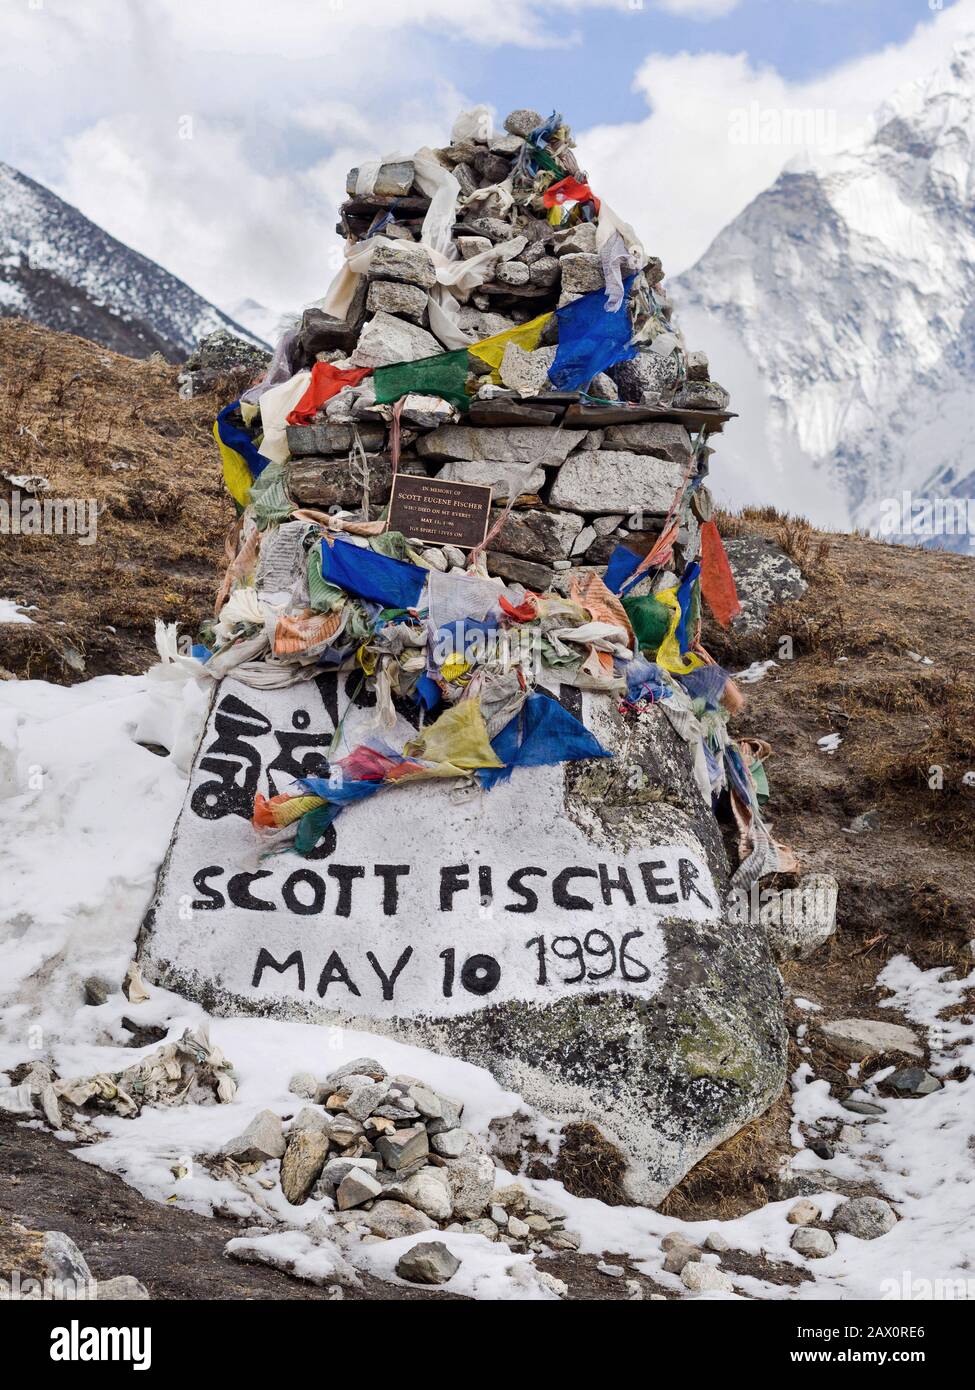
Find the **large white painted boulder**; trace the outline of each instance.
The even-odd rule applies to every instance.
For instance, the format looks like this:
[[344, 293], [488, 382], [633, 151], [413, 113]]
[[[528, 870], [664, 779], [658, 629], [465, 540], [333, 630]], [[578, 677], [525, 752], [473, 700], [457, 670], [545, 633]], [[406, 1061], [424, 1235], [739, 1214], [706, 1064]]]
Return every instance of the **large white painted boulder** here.
[[[489, 793], [439, 781], [391, 787], [341, 813], [310, 859], [288, 852], [262, 858], [263, 844], [250, 822], [255, 793], [281, 793], [300, 775], [324, 774], [336, 723], [344, 717], [345, 747], [359, 742], [373, 713], [367, 705], [346, 710], [359, 677], [327, 675], [285, 691], [258, 691], [227, 678], [218, 686], [179, 820], [139, 942], [145, 975], [220, 1012], [273, 1014], [388, 1033], [488, 1067], [499, 1080], [558, 1121], [591, 1120], [629, 1156], [628, 1190], [637, 1201], [658, 1202], [703, 1155], [769, 1105], [784, 1084], [785, 1042], [779, 979], [761, 927], [732, 921], [722, 908], [727, 869], [717, 824], [696, 788], [686, 750], [658, 710], [623, 716], [609, 697], [553, 691], [615, 755], [612, 759], [517, 771]], [[402, 703], [399, 716], [415, 722], [413, 706]]]

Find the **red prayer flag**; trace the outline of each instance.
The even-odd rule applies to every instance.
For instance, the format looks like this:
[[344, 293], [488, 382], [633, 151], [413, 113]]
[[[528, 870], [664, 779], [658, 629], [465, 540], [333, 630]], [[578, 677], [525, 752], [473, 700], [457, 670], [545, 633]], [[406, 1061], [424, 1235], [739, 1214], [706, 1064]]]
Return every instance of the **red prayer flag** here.
[[593, 201], [596, 213], [600, 208], [600, 201], [592, 192], [588, 184], [581, 183], [571, 176], [552, 184], [543, 194], [543, 204], [549, 208], [570, 201], [582, 203]]
[[345, 386], [355, 386], [371, 373], [372, 368], [356, 368], [340, 369], [329, 363], [316, 362], [312, 368], [310, 382], [305, 392], [287, 418], [288, 425], [303, 425], [311, 423], [319, 409]]
[[701, 591], [714, 617], [723, 627], [727, 627], [731, 620], [741, 612], [734, 577], [716, 524], [712, 519], [701, 525]]

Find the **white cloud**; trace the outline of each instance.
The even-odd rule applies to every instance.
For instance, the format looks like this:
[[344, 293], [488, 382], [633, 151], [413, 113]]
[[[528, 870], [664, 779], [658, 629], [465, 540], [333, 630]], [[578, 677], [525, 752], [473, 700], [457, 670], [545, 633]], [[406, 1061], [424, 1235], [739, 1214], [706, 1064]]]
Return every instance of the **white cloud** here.
[[634, 85], [645, 94], [651, 112], [640, 122], [600, 126], [578, 133], [579, 152], [595, 189], [639, 229], [648, 247], [661, 258], [671, 276], [693, 264], [720, 229], [776, 178], [786, 162], [804, 150], [807, 136], [826, 135], [828, 146], [854, 137], [880, 103], [900, 85], [934, 69], [958, 36], [975, 31], [975, 0], [962, 0], [916, 30], [904, 44], [891, 46], [806, 82], [789, 82], [771, 68], [754, 68], [746, 55], [705, 54], [650, 55], [638, 71]]
[[669, 13], [694, 19], [708, 20], [725, 16], [738, 7], [740, 0], [657, 0], [657, 7]]
[[[334, 226], [348, 167], [384, 152], [444, 141], [459, 107], [484, 99], [476, 66], [444, 73], [442, 38], [550, 49], [567, 42], [564, 18], [591, 10], [632, 8], [629, 0], [358, 0], [211, 0], [191, 7], [182, 0], [101, 0], [97, 6], [48, 0], [40, 7], [0, 4], [0, 131], [4, 131], [2, 156], [77, 204], [88, 216], [222, 305], [251, 297], [278, 311], [321, 295], [339, 248]], [[733, 113], [805, 107], [836, 112], [840, 132], [854, 127], [902, 78], [932, 67], [949, 31], [975, 23], [975, 0], [961, 0], [905, 43], [809, 82], [795, 85], [737, 55], [647, 56], [634, 77], [651, 110], [643, 121], [578, 132], [580, 152], [597, 190], [636, 226], [671, 274], [691, 264], [725, 223], [775, 177], [796, 146], [732, 142]], [[730, 0], [658, 0], [670, 10], [719, 12]]]

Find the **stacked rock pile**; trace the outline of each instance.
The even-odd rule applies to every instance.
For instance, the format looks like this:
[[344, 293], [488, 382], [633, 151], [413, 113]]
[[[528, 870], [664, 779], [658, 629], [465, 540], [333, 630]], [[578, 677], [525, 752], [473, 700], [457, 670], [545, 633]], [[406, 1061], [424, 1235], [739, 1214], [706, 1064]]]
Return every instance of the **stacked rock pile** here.
[[308, 1102], [285, 1128], [280, 1118], [268, 1109], [259, 1113], [242, 1134], [222, 1148], [221, 1157], [257, 1172], [268, 1160], [278, 1160], [281, 1191], [292, 1206], [324, 1198], [342, 1239], [390, 1239], [438, 1229], [480, 1234], [522, 1250], [578, 1250], [580, 1236], [565, 1229], [565, 1210], [513, 1183], [495, 1188], [495, 1164], [475, 1135], [461, 1127], [463, 1103], [441, 1095], [416, 1077], [391, 1075], [374, 1059], [361, 1058], [344, 1065], [320, 1082], [310, 1073], [295, 1074], [289, 1090]]
[[[424, 363], [467, 345], [472, 374], [464, 404], [413, 388], [399, 399], [398, 459], [393, 457], [390, 404], [377, 404], [375, 376], [343, 386], [309, 419], [285, 427], [281, 450], [258, 443], [258, 447], [281, 464], [286, 498], [296, 506], [334, 512], [367, 504], [371, 518], [382, 516], [395, 471], [492, 486], [495, 524], [513, 489], [518, 501], [487, 549], [487, 573], [540, 591], [559, 586], [560, 570], [604, 566], [619, 543], [644, 556], [658, 540], [676, 499], [686, 496], [672, 569], [677, 575], [698, 554], [697, 521], [710, 515], [710, 499], [700, 480], [708, 468], [707, 438], [728, 420], [728, 393], [710, 379], [707, 357], [686, 349], [662, 285], [663, 267], [590, 187], [562, 118], [522, 109], [510, 113], [497, 133], [484, 107], [460, 116], [447, 146], [351, 169], [338, 229], [346, 238], [346, 267], [320, 306], [306, 309], [295, 329], [282, 340], [268, 376], [246, 402], [324, 361], [342, 372]], [[566, 331], [557, 314], [586, 296], [625, 307], [627, 353], [568, 390], [557, 358]], [[423, 557], [432, 568], [461, 567], [466, 557], [430, 546]], [[491, 361], [477, 357], [477, 346], [506, 333], [514, 337], [496, 344]]]

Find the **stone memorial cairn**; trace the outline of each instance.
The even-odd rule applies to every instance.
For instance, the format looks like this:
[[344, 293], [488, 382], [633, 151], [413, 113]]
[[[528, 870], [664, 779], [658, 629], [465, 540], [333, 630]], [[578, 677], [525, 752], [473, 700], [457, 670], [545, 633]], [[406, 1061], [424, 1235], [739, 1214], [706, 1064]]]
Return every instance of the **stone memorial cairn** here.
[[[742, 694], [699, 645], [700, 598], [726, 623], [739, 607], [705, 485], [711, 437], [729, 417], [727, 396], [673, 326], [659, 262], [589, 184], [560, 116], [515, 110], [498, 135], [481, 107], [457, 119], [449, 146], [362, 165], [350, 173], [339, 228], [346, 238], [343, 262], [325, 297], [282, 334], [265, 374], [214, 422], [227, 486], [241, 511], [232, 558], [190, 674], [225, 681], [214, 699], [179, 821], [140, 939], [148, 978], [223, 1010], [269, 1012], [382, 1033], [481, 1065], [551, 1119], [595, 1121], [628, 1158], [627, 1191], [638, 1200], [658, 1202], [696, 1161], [769, 1105], [784, 1083], [785, 1037], [779, 980], [762, 926], [726, 910], [730, 874], [712, 798], [728, 797], [739, 828], [737, 887], [789, 866], [761, 818], [757, 778], [766, 746], [728, 732]], [[335, 1084], [336, 1105], [361, 1131], [329, 1122], [328, 1148], [342, 1163], [378, 1152], [396, 1179], [433, 1193], [436, 1173], [403, 1173], [391, 1160], [402, 1128], [436, 1169], [469, 1161], [442, 1148], [467, 1139], [385, 1112], [422, 1111], [412, 1082], [356, 1081], [389, 1088], [374, 1111]], [[370, 1202], [384, 1180], [378, 1159], [339, 1178]], [[494, 1222], [496, 1214], [458, 1205], [453, 1218]], [[323, 1137], [299, 1141], [324, 1159]]]
[[[637, 356], [597, 374], [582, 390], [557, 391], [547, 378], [556, 354], [557, 320], [551, 319], [534, 351], [508, 342], [493, 380], [487, 362], [466, 413], [428, 395], [408, 394], [402, 404], [399, 471], [493, 486], [495, 524], [513, 486], [518, 500], [486, 550], [486, 572], [539, 591], [564, 588], [564, 571], [580, 566], [603, 568], [618, 543], [644, 555], [655, 543], [686, 476], [707, 471], [707, 437], [727, 421], [728, 394], [711, 380], [705, 354], [686, 351], [662, 285], [662, 263], [644, 252], [625, 223], [615, 237], [599, 238], [601, 220], [613, 216], [602, 202], [554, 204], [567, 224], [554, 225], [544, 194], [564, 174], [588, 192], [567, 128], [522, 109], [507, 116], [502, 133], [491, 133], [483, 110], [459, 118], [451, 144], [431, 154], [461, 188], [450, 235], [462, 261], [491, 254], [487, 277], [454, 308], [451, 331], [474, 345], [605, 288], [613, 253], [625, 248], [630, 310], [639, 339]], [[419, 186], [413, 160], [399, 160], [350, 171], [338, 229], [358, 248], [367, 237], [376, 245], [341, 320], [318, 308], [306, 309], [294, 339], [289, 367], [310, 366], [315, 360], [371, 368], [424, 359], [457, 346], [456, 335], [443, 344], [432, 332], [430, 291], [438, 286], [435, 259], [419, 239], [432, 202]], [[286, 490], [296, 505], [327, 510], [362, 506], [363, 463], [350, 455], [354, 428], [366, 452], [370, 514], [378, 516], [391, 491], [389, 406], [376, 407], [374, 383], [368, 379], [328, 400], [313, 424], [287, 427]], [[677, 575], [698, 553], [698, 514], [711, 505], [705, 488], [684, 509], [673, 564]], [[421, 559], [434, 568], [465, 564], [466, 556], [429, 547]], [[526, 168], [526, 150], [543, 157], [534, 177]], [[532, 133], [550, 128], [546, 143], [532, 144]]]

